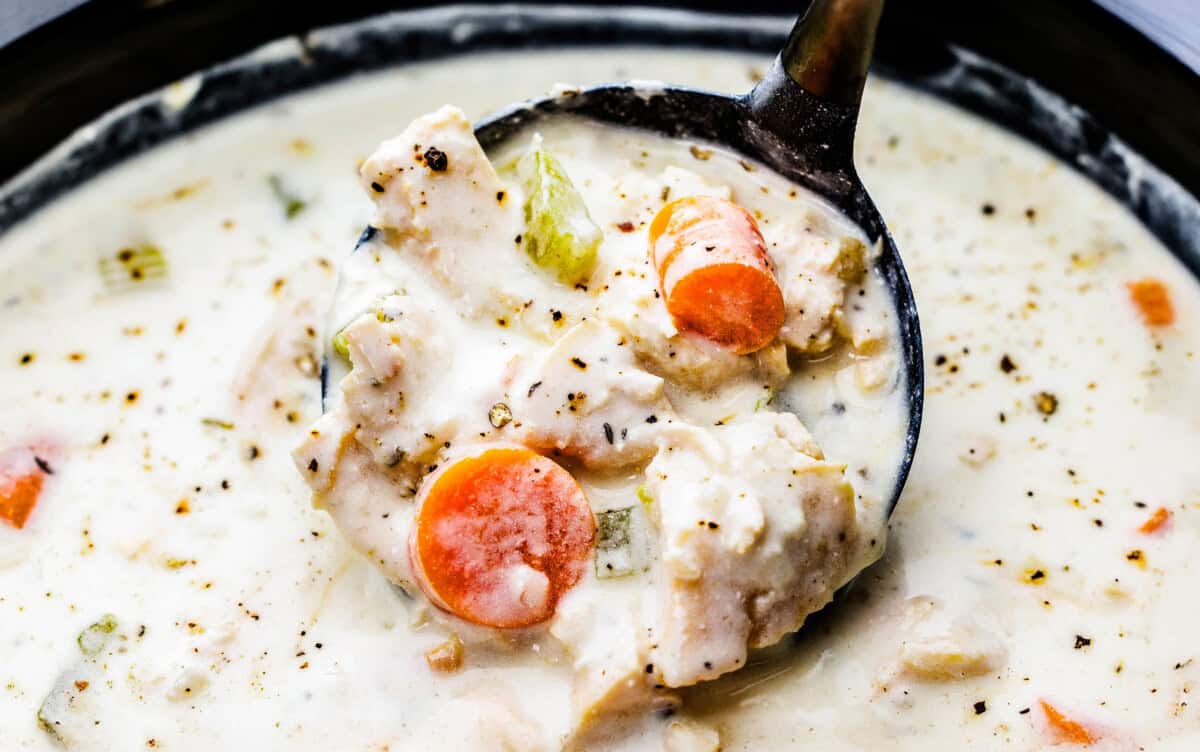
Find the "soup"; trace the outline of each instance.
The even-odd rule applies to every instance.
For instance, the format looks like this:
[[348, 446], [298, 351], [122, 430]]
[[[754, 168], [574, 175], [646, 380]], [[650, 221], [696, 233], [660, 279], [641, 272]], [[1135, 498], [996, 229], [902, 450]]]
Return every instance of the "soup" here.
[[[745, 89], [766, 61], [733, 54], [693, 54], [638, 49], [481, 56], [397, 69], [283, 100], [172, 142], [96, 179], [0, 238], [6, 424], [0, 429], [10, 498], [38, 498], [20, 525], [0, 525], [2, 728], [20, 747], [81, 749], [201, 747], [556, 749], [571, 730], [570, 674], [550, 640], [465, 652], [458, 671], [435, 672], [425, 657], [447, 642], [311, 502], [308, 486], [289, 455], [321, 414], [320, 373], [338, 265], [373, 215], [356, 181], [359, 162], [411, 120], [452, 100], [473, 118], [565, 79], [582, 84], [637, 75], [731, 91]], [[626, 749], [864, 748], [1044, 747], [1054, 743], [1181, 749], [1195, 743], [1192, 604], [1180, 595], [1197, 580], [1190, 554], [1200, 487], [1193, 461], [1200, 411], [1192, 397], [1200, 299], [1194, 281], [1125, 210], [1061, 164], [985, 123], [885, 81], [868, 86], [856, 160], [905, 257], [921, 311], [928, 362], [926, 422], [914, 470], [890, 526], [886, 554], [860, 576], [845, 602], [775, 648], [749, 654], [748, 666], [682, 692], [681, 702], [591, 744]], [[845, 413], [832, 409], [837, 379], [780, 390], [829, 458], [843, 458], [856, 489], [870, 491], [853, 462], [870, 454], [853, 416], [888, 414], [849, 388]], [[627, 498], [633, 486], [583, 480], [591, 503]], [[694, 416], [721, 420], [724, 408], [698, 400]]]

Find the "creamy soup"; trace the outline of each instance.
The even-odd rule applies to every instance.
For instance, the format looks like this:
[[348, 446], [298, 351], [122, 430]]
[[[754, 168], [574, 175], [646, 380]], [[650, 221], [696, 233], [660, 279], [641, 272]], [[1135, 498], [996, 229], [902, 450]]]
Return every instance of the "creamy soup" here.
[[[927, 357], [927, 416], [916, 464], [890, 525], [886, 554], [859, 577], [848, 597], [793, 638], [747, 656], [748, 666], [679, 691], [679, 700], [583, 741], [573, 735], [572, 658], [538, 632], [480, 647], [464, 632], [460, 654], [440, 616], [400, 593], [347, 525], [312, 507], [309, 483], [290, 455], [321, 417], [320, 358], [349, 315], [327, 326], [335, 288], [338, 264], [376, 213], [357, 182], [357, 168], [379, 143], [450, 100], [473, 118], [561, 81], [587, 83], [637, 76], [742, 91], [766, 61], [732, 54], [605, 50], [467, 58], [399, 69], [290, 98], [185, 137], [103, 175], [0, 238], [0, 364], [4, 378], [0, 523], [0, 731], [9, 749], [131, 749], [140, 748], [557, 749], [565, 738], [595, 749], [1012, 748], [1191, 749], [1197, 742], [1195, 607], [1188, 596], [1198, 582], [1192, 550], [1200, 507], [1200, 403], [1195, 399], [1200, 291], [1174, 259], [1122, 208], [1055, 160], [985, 123], [890, 83], [870, 82], [859, 136], [857, 161], [904, 254], [921, 310]], [[792, 363], [823, 378], [775, 389], [767, 415], [794, 408], [829, 460], [843, 463], [858, 495], [883, 498], [874, 468], [889, 444], [862, 425], [898, 425], [899, 416], [863, 390], [856, 364]], [[692, 422], [753, 412], [759, 398], [733, 394], [728, 407], [669, 391]], [[593, 509], [626, 508], [640, 481], [613, 482], [578, 472]], [[623, 223], [600, 201], [589, 205], [608, 238], [621, 243]], [[716, 186], [726, 172], [690, 156], [677, 166]], [[592, 560], [577, 593], [635, 581], [596, 579], [594, 566], [627, 560]], [[565, 147], [563, 162], [582, 185], [588, 168]], [[615, 606], [580, 629], [619, 622]], [[748, 178], [734, 174], [724, 181], [740, 199]]]

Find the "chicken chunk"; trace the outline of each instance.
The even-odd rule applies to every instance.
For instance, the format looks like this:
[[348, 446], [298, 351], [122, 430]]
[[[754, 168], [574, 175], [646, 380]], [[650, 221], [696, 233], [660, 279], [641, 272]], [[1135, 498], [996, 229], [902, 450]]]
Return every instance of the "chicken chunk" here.
[[[419, 258], [457, 300], [463, 310], [484, 311], [498, 316], [520, 313], [526, 302], [545, 289], [513, 240], [522, 233], [523, 222], [518, 201], [512, 199], [474, 135], [472, 126], [460, 109], [447, 106], [413, 121], [401, 135], [382, 143], [360, 169], [361, 182], [375, 202], [377, 215], [373, 224], [386, 232], [388, 244], [397, 248], [405, 255]], [[504, 274], [496, 274], [497, 267], [503, 267]]]
[[895, 673], [925, 681], [952, 681], [992, 673], [1004, 665], [1007, 652], [1002, 641], [965, 613], [956, 615], [950, 611], [937, 599], [927, 596], [917, 596], [907, 601], [903, 627], [904, 636]]
[[710, 679], [743, 666], [749, 649], [768, 646], [801, 626], [807, 616], [826, 604], [855, 571], [858, 532], [852, 489], [843, 477], [843, 467], [824, 462], [810, 435], [793, 414], [760, 413], [738, 422], [710, 430], [677, 426], [664, 433], [659, 452], [646, 470], [647, 486], [657, 512], [663, 573], [658, 584], [659, 610], [651, 659], [666, 686], [684, 686]]
[[804, 353], [819, 354], [831, 348], [839, 334], [849, 330], [843, 316], [847, 286], [858, 283], [866, 271], [865, 247], [859, 239], [847, 237], [837, 242], [800, 229], [790, 228], [773, 246], [772, 257], [777, 267], [777, 276], [783, 291], [785, 306], [785, 320], [779, 336], [789, 347]]
[[672, 409], [663, 394], [663, 380], [640, 369], [625, 338], [613, 328], [589, 319], [572, 328], [549, 350], [514, 380], [511, 403], [516, 437], [525, 444], [538, 450], [558, 452], [578, 459], [589, 467], [614, 468], [646, 461], [656, 450], [657, 427], [672, 417]]
[[641, 625], [641, 614], [653, 610], [641, 594], [617, 590], [572, 593], [561, 604], [551, 631], [569, 650], [574, 675], [572, 697], [574, 746], [586, 749], [585, 739], [609, 731], [623, 717], [678, 705], [680, 699], [657, 683], [656, 675], [646, 658], [650, 650], [648, 633]]

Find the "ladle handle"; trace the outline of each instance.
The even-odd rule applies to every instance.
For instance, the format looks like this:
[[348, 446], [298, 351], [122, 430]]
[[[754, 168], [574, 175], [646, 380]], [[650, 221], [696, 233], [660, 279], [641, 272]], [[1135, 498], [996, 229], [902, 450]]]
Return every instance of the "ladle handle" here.
[[883, 11], [884, 0], [813, 0], [804, 16], [797, 21], [780, 55], [780, 63], [790, 79], [810, 93], [826, 101], [858, 108], [873, 52], [878, 25]]
[[812, 0], [807, 11], [796, 23], [783, 49], [770, 69], [744, 100], [755, 123], [779, 143], [797, 153], [796, 159], [809, 171], [853, 173], [853, 140], [863, 88], [873, 52], [876, 33], [885, 0]]

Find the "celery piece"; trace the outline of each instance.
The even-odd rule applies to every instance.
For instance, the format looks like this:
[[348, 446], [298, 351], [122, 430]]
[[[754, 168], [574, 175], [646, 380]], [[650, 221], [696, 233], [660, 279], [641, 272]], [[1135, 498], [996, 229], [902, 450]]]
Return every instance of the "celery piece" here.
[[859, 239], [848, 237], [842, 239], [839, 245], [838, 253], [835, 263], [835, 271], [840, 280], [847, 284], [857, 284], [861, 282], [866, 274], [867, 264], [867, 248]]
[[764, 395], [757, 400], [754, 407], [754, 411], [757, 412], [766, 408], [773, 400], [775, 395], [773, 389], [768, 389]]
[[268, 182], [273, 194], [282, 206], [287, 219], [291, 220], [306, 208], [307, 202], [297, 196], [286, 189], [281, 178], [277, 175], [269, 175]]
[[632, 533], [631, 528], [633, 507], [597, 512], [595, 572], [598, 578], [611, 578], [631, 575], [635, 569], [632, 547]]
[[344, 360], [347, 364], [351, 363], [347, 340], [343, 329], [336, 333], [332, 339], [332, 346], [335, 353]]
[[95, 656], [103, 649], [110, 636], [115, 630], [117, 626], [116, 617], [111, 614], [105, 614], [98, 620], [81, 631], [77, 637], [77, 643], [82, 653], [86, 656]]
[[644, 483], [637, 488], [636, 493], [638, 499], [647, 508], [654, 503], [654, 499]]
[[526, 196], [524, 211], [526, 227], [523, 239], [526, 252], [538, 266], [554, 273], [561, 282], [571, 285], [585, 283], [597, 264], [597, 250], [602, 238], [602, 231], [593, 221], [582, 198], [558, 160], [535, 143], [531, 151], [521, 159], [518, 169]]
[[140, 246], [120, 248], [112, 257], [104, 257], [99, 260], [99, 272], [104, 286], [112, 292], [120, 292], [149, 282], [166, 278], [168, 272], [167, 261], [161, 249], [151, 244], [144, 244]]

